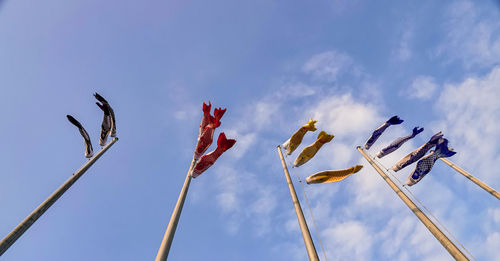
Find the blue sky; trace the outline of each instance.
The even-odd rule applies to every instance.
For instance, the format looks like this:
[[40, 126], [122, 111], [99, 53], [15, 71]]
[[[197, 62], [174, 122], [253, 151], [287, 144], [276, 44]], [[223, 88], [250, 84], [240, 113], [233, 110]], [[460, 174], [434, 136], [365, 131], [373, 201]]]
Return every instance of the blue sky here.
[[[171, 251], [169, 260], [303, 260], [307, 258], [276, 148], [311, 117], [319, 120], [317, 127], [336, 136], [309, 163], [291, 171], [294, 181], [321, 170], [343, 168], [362, 163], [366, 168], [340, 183], [305, 187], [329, 260], [449, 260], [449, 255], [356, 151], [376, 127], [396, 113], [405, 121], [401, 126], [390, 127], [370, 150], [373, 154], [399, 136], [406, 135], [416, 126], [426, 127], [424, 132], [380, 162], [388, 167], [442, 129], [457, 154], [450, 159], [496, 189], [500, 188], [497, 166], [500, 161], [500, 30], [498, 1], [405, 1], [258, 1], [71, 1], [51, 0], [38, 2], [20, 0], [0, 2], [0, 84], [2, 91], [1, 116], [0, 231], [2, 237], [10, 231], [84, 163], [82, 138], [64, 116], [71, 113], [86, 127], [97, 150], [101, 115], [91, 94], [96, 91], [106, 97], [116, 112], [119, 141], [21, 238], [2, 256], [2, 260], [149, 260], [154, 259], [191, 160], [200, 121], [202, 102], [210, 100], [215, 107], [228, 107], [216, 135], [222, 131], [239, 142], [200, 177], [193, 180]], [[492, 260], [500, 255], [500, 207], [497, 200], [438, 161], [431, 174], [411, 189], [478, 260]], [[314, 141], [316, 134], [307, 134], [300, 149]], [[404, 181], [413, 165], [396, 174]], [[320, 250], [316, 232], [312, 230], [316, 246]], [[297, 182], [299, 197], [304, 200]], [[311, 228], [310, 216], [304, 208]]]

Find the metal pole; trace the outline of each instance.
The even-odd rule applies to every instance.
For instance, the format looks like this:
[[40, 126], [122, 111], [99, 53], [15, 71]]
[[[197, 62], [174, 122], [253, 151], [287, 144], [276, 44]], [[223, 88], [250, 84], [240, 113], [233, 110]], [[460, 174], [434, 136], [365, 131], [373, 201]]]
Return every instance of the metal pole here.
[[155, 261], [163, 261], [167, 260], [169, 252], [174, 236], [186, 197], [192, 176], [192, 172], [198, 160], [193, 157], [190, 167], [186, 176], [186, 178], [173, 212], [170, 219], [167, 229], [165, 233], [160, 247], [157, 254]]
[[42, 203], [27, 217], [13, 230], [0, 242], [0, 256], [20, 237], [35, 223], [38, 218], [42, 215], [64, 194], [85, 172], [118, 140], [117, 136], [114, 139], [105, 146], [93, 157], [70, 177], [67, 181]]
[[359, 145], [357, 149], [395, 192], [417, 217], [452, 256], [456, 260], [469, 260], [468, 258], [442, 231], [422, 212], [406, 194], [401, 191], [401, 190], [387, 175], [363, 150]]
[[467, 178], [486, 191], [495, 197], [500, 200], [500, 193], [499, 193], [489, 186], [473, 176], [469, 173], [453, 163], [449, 160], [445, 158], [440, 158], [442, 161], [461, 174]]
[[319, 261], [319, 259], [313, 242], [310, 233], [305, 219], [298, 199], [291, 179], [281, 149], [279, 145], [277, 147], [278, 151], [284, 171], [294, 206], [304, 241], [309, 259], [312, 260]]

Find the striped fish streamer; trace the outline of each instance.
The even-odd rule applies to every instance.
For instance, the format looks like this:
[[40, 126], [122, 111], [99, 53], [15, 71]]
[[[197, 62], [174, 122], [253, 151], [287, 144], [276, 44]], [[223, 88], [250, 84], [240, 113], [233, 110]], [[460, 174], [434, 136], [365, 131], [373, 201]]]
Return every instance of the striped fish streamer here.
[[312, 120], [312, 117], [310, 120], [297, 131], [284, 143], [283, 142], [283, 146], [286, 150], [286, 155], [291, 155], [294, 150], [300, 145], [306, 133], [309, 131], [313, 132], [317, 130], [315, 126], [316, 121]]
[[424, 130], [424, 128], [421, 128], [415, 127], [410, 135], [403, 137], [401, 137], [392, 142], [390, 145], [384, 148], [375, 155], [379, 158], [381, 158], [393, 152], [402, 146], [404, 143], [413, 138]]
[[399, 161], [392, 167], [393, 171], [397, 172], [398, 171], [422, 158], [432, 147], [436, 146], [436, 145], [443, 136], [442, 132], [437, 133], [431, 137], [429, 141], [406, 156]]
[[376, 129], [372, 134], [365, 144], [364, 146], [366, 150], [370, 149], [370, 148], [378, 139], [387, 128], [392, 125], [396, 125], [400, 124], [405, 120], [401, 120], [398, 116], [393, 116], [387, 121]]
[[407, 185], [410, 186], [414, 185], [419, 182], [422, 178], [430, 172], [433, 166], [437, 159], [446, 157], [450, 157], [457, 153], [452, 149], [448, 147], [448, 139], [440, 139], [436, 146], [436, 150], [431, 152], [427, 155], [417, 162], [416, 166], [412, 173], [409, 176], [406, 182]]
[[338, 170], [329, 170], [318, 172], [306, 178], [306, 183], [309, 184], [315, 184], [324, 183], [337, 182], [342, 180], [355, 173], [356, 173], [362, 169], [364, 167], [361, 165], [357, 165], [346, 169]]
[[302, 151], [297, 158], [294, 163], [294, 167], [298, 167], [304, 164], [314, 157], [318, 150], [325, 144], [331, 141], [334, 137], [334, 135], [327, 134], [325, 131], [321, 131], [317, 138], [317, 140], [312, 144], [302, 150]]

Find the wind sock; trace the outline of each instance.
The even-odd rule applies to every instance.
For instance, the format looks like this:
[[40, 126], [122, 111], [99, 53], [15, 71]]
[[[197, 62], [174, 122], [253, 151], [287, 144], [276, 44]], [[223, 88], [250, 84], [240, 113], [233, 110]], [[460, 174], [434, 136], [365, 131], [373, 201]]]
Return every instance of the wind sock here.
[[436, 150], [431, 152], [427, 155], [417, 162], [416, 166], [412, 173], [409, 176], [406, 182], [407, 185], [410, 186], [414, 185], [420, 181], [425, 175], [429, 173], [437, 159], [443, 158], [452, 156], [457, 153], [452, 150], [452, 149], [448, 147], [448, 139], [440, 139], [436, 146]]
[[417, 161], [425, 155], [430, 149], [436, 145], [443, 136], [444, 135], [440, 132], [436, 133], [438, 134], [433, 135], [429, 141], [403, 158], [392, 167], [392, 169], [396, 172], [413, 163]]
[[339, 170], [329, 170], [318, 172], [306, 178], [306, 183], [309, 184], [327, 183], [340, 181], [344, 179], [350, 175], [356, 173], [364, 167], [361, 165], [357, 165], [350, 168]]
[[97, 102], [96, 101], [97, 106], [104, 112], [103, 119], [101, 126], [101, 129], [99, 143], [103, 147], [106, 143], [107, 138], [111, 132], [112, 128], [112, 121], [110, 111], [108, 106], [104, 106], [104, 105]]
[[233, 146], [236, 142], [236, 140], [232, 139], [227, 139], [224, 133], [225, 132], [223, 132], [219, 134], [219, 135], [217, 143], [217, 147], [214, 151], [210, 152], [205, 155], [202, 156], [200, 160], [196, 165], [193, 171], [192, 176], [194, 178], [198, 177], [200, 175], [211, 166], [215, 163], [215, 162], [222, 154]]
[[[106, 99], [105, 99], [100, 95], [98, 93], [94, 93], [94, 97], [100, 102], [102, 103], [102, 105], [96, 102], [96, 103], [102, 110], [102, 107], [106, 107], [111, 119], [111, 126], [109, 136], [114, 137], [116, 137], [116, 127], [115, 116], [114, 111], [109, 104]], [[102, 143], [101, 146], [103, 146]]]
[[315, 123], [318, 122], [311, 119], [290, 137], [283, 145], [283, 146], [286, 150], [286, 155], [291, 155], [294, 150], [299, 146], [302, 141], [305, 134], [309, 131], [313, 132], [316, 131]]
[[80, 133], [84, 139], [85, 145], [85, 157], [87, 158], [91, 158], [93, 155], [93, 150], [90, 138], [87, 132], [79, 122], [73, 117], [71, 115], [67, 115], [68, 120], [74, 125], [77, 127]]
[[379, 152], [375, 155], [379, 158], [381, 158], [393, 152], [402, 146], [404, 143], [413, 138], [424, 130], [424, 128], [421, 128], [415, 127], [410, 135], [403, 137], [401, 137], [392, 142], [390, 145], [384, 148]]
[[330, 135], [323, 131], [321, 131], [317, 138], [317, 140], [311, 145], [303, 149], [302, 151], [297, 158], [294, 163], [294, 167], [298, 167], [304, 164], [312, 158], [323, 145], [329, 142], [333, 139], [334, 135]]
[[218, 108], [214, 109], [214, 116], [210, 115], [211, 106], [210, 101], [208, 106], [203, 102], [203, 110], [204, 114], [200, 126], [200, 131], [203, 127], [203, 130], [199, 136], [197, 145], [195, 151], [195, 158], [199, 159], [206, 151], [213, 141], [213, 137], [215, 129], [220, 126], [221, 123], [220, 120], [226, 111], [225, 109]]
[[387, 121], [376, 129], [372, 134], [371, 136], [367, 141], [364, 146], [366, 150], [370, 149], [370, 148], [388, 127], [392, 125], [397, 125], [402, 123], [404, 121], [397, 116], [393, 116]]
[[202, 119], [202, 120], [200, 124], [199, 133], [198, 137], [202, 137], [201, 136], [206, 126], [209, 124], [211, 115], [210, 116], [211, 109], [211, 105], [210, 100], [208, 105], [206, 105], [204, 101], [202, 107], [203, 114]]

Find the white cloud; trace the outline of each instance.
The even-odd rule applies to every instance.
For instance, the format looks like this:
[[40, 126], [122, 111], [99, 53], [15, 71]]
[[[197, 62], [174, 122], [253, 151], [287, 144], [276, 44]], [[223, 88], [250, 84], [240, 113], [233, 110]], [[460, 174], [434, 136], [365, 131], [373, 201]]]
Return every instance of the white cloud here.
[[434, 123], [434, 128], [442, 130], [450, 140], [451, 144], [458, 153], [453, 158], [458, 164], [472, 172], [472, 174], [495, 187], [500, 187], [500, 177], [496, 173], [491, 171], [491, 166], [496, 166], [500, 160], [500, 154], [498, 150], [498, 145], [500, 141], [500, 102], [500, 67], [495, 67], [488, 75], [481, 77], [470, 78], [459, 84], [446, 84], [435, 106], [435, 110], [438, 112], [442, 119]]
[[312, 115], [314, 119], [318, 120], [320, 125], [327, 130], [331, 130], [336, 135], [340, 137], [356, 137], [370, 129], [373, 125], [380, 124], [381, 119], [377, 112], [377, 109], [375, 105], [361, 101], [355, 101], [352, 94], [348, 93], [343, 95], [336, 95], [325, 97], [317, 103], [317, 105], [310, 109], [307, 113], [307, 115]]
[[372, 260], [371, 250], [373, 242], [373, 238], [372, 233], [363, 223], [355, 221], [349, 221], [337, 224], [333, 227], [323, 231], [322, 235], [328, 248], [327, 249], [327, 255], [330, 260]]
[[437, 49], [438, 56], [445, 54], [450, 61], [457, 60], [461, 61], [465, 67], [469, 68], [473, 66], [490, 66], [496, 64], [500, 61], [500, 23], [498, 23], [498, 17], [497, 10], [493, 9], [481, 9], [477, 8], [476, 3], [469, 1], [461, 1], [452, 3], [449, 9], [445, 14], [446, 21], [443, 27], [443, 29], [446, 34], [442, 44]]
[[[302, 260], [306, 257], [296, 218], [292, 211], [288, 189], [285, 184], [274, 145], [286, 139], [285, 134], [303, 124], [310, 116], [319, 121], [317, 133], [307, 135], [298, 151], [314, 141], [319, 131], [325, 130], [336, 135], [332, 142], [324, 146], [314, 159], [304, 166], [292, 170], [292, 179], [296, 182], [295, 173], [301, 178], [326, 168], [343, 168], [360, 163], [366, 167], [358, 173], [339, 183], [306, 186], [312, 210], [330, 260], [369, 260], [374, 259], [397, 260], [441, 260], [451, 258], [446, 251], [425, 227], [421, 224], [355, 149], [356, 145], [362, 145], [374, 129], [391, 116], [383, 114], [384, 107], [380, 105], [378, 100], [360, 96], [356, 92], [344, 91], [333, 94], [304, 83], [283, 83], [283, 87], [257, 101], [251, 102], [240, 114], [256, 116], [229, 127], [228, 133], [239, 137], [241, 148], [234, 151], [233, 159], [216, 168], [216, 181], [213, 187], [222, 216], [229, 225], [228, 232], [233, 234], [241, 232], [245, 227], [252, 227], [252, 233], [259, 237], [273, 232], [277, 241], [273, 247], [278, 251], [293, 246], [295, 250], [287, 255], [290, 260]], [[460, 115], [466, 115], [468, 128], [488, 128], [488, 135], [499, 133], [495, 123], [487, 123], [476, 109], [484, 110], [492, 116], [498, 108], [494, 101], [498, 100], [498, 91], [492, 90], [490, 84], [498, 81], [496, 70], [486, 77], [478, 79], [470, 79], [463, 84], [446, 85], [437, 102], [436, 108], [443, 116], [443, 120], [435, 123], [436, 128], [447, 126], [445, 135], [457, 141], [449, 128], [455, 129], [463, 125], [454, 125]], [[429, 176], [417, 187], [412, 189], [428, 206], [452, 232], [462, 232], [464, 221], [453, 218], [457, 216], [470, 215], [470, 210], [463, 206], [468, 203], [459, 201], [455, 191], [433, 180], [433, 176]], [[414, 126], [399, 125], [388, 129], [369, 152], [373, 154], [397, 137], [409, 134]], [[344, 68], [322, 70], [316, 67], [320, 63], [330, 64], [317, 57], [309, 61], [309, 72], [322, 81], [329, 81], [343, 74]], [[420, 145], [411, 140], [398, 150], [381, 160], [387, 167]], [[314, 238], [315, 233], [299, 185], [295, 182], [297, 191]], [[484, 245], [497, 243], [497, 230], [480, 239]], [[242, 155], [258, 153], [255, 163], [244, 162]], [[493, 219], [497, 211], [492, 209], [487, 216]], [[397, 176], [403, 181], [410, 170]], [[427, 129], [422, 135], [430, 136], [434, 130]], [[482, 246], [477, 246], [475, 252], [486, 252]], [[467, 111], [470, 107], [475, 110], [469, 119]], [[478, 116], [483, 127], [475, 126]], [[495, 227], [490, 221], [483, 229]], [[493, 97], [476, 93], [493, 93]], [[456, 135], [465, 135], [461, 131], [455, 130]], [[440, 197], [435, 197], [435, 191], [440, 191]], [[270, 175], [261, 175], [262, 169]], [[478, 96], [477, 100], [468, 96]], [[319, 252], [319, 246], [315, 240]]]
[[349, 71], [353, 72], [356, 76], [360, 74], [359, 68], [355, 66], [354, 62], [351, 57], [343, 53], [335, 51], [330, 51], [322, 53], [313, 56], [303, 67], [303, 71], [311, 74], [317, 79], [324, 81], [331, 82], [335, 82], [340, 75]]
[[499, 223], [500, 225], [500, 208], [496, 208], [494, 209], [489, 209], [488, 212], [489, 214], [492, 218], [495, 223]]
[[227, 137], [237, 137], [237, 146], [235, 145], [232, 149], [231, 154], [227, 155], [238, 159], [244, 156], [245, 154], [251, 146], [255, 143], [257, 134], [254, 132], [250, 132], [245, 134], [243, 133], [239, 133], [239, 131], [238, 130], [230, 129], [231, 130], [226, 130], [225, 133]]
[[393, 51], [393, 57], [400, 61], [405, 61], [409, 60], [412, 56], [412, 51], [410, 47], [410, 42], [412, 41], [413, 37], [413, 30], [410, 26], [405, 26], [404, 30], [401, 35], [401, 38], [398, 45], [397, 49]]
[[438, 87], [438, 86], [435, 82], [435, 78], [428, 76], [419, 76], [414, 79], [414, 80], [410, 86], [404, 93], [406, 95], [412, 98], [420, 99], [424, 100], [428, 100], [432, 97], [433, 97], [435, 92]]
[[499, 252], [498, 248], [500, 245], [500, 233], [496, 232], [492, 233], [487, 237], [485, 244], [486, 244], [485, 248], [487, 252], [487, 254], [491, 259], [489, 260], [493, 260], [499, 257]]

